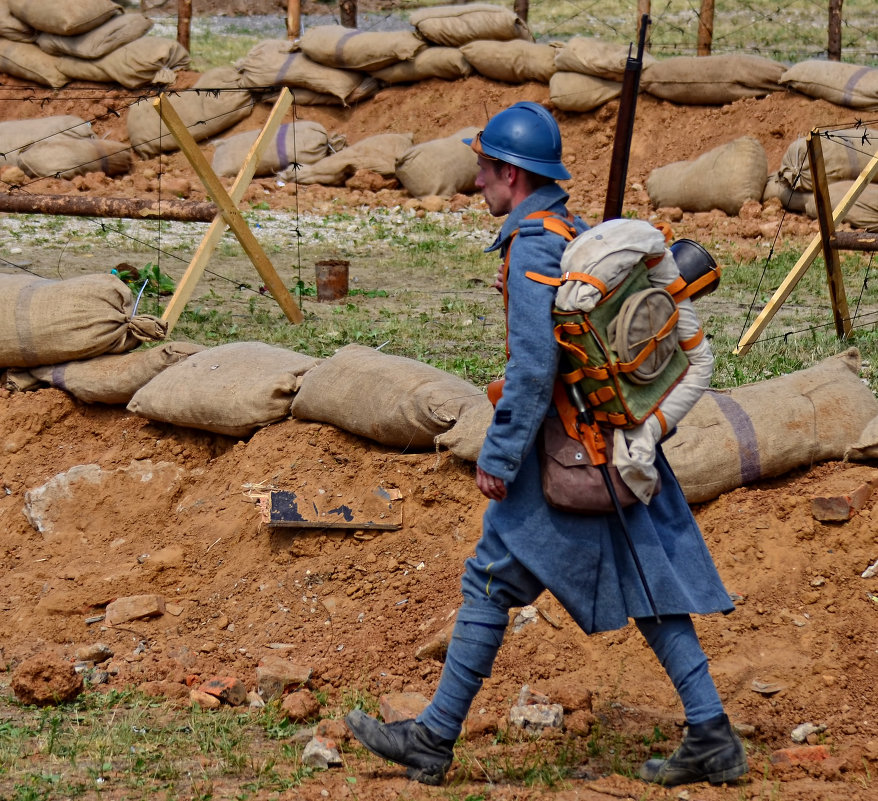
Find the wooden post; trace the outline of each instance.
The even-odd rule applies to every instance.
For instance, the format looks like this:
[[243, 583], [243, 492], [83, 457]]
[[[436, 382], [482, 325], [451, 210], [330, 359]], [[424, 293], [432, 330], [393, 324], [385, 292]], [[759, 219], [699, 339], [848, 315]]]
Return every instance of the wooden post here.
[[[738, 355], [745, 355], [773, 317], [778, 308], [782, 305], [820, 252], [822, 242], [821, 235], [816, 235], [754, 322], [742, 337], [734, 353]], [[835, 226], [842, 221], [861, 193], [870, 183], [872, 179], [878, 172], [878, 154], [876, 154], [854, 182], [832, 213], [832, 221]]]
[[847, 338], [851, 330], [851, 323], [841, 271], [839, 254], [834, 245], [835, 226], [832, 220], [831, 205], [821, 143], [819, 134], [811, 131], [806, 140], [809, 161], [814, 189], [815, 202], [832, 308], [833, 316], [837, 335], [841, 338]]
[[[640, 28], [643, 23], [644, 15], [648, 17], [651, 12], [651, 0], [638, 0], [637, 16], [638, 22], [637, 39], [639, 42], [640, 36]], [[649, 52], [650, 46], [649, 28], [647, 28], [647, 34], [644, 43], [644, 50]]]
[[714, 0], [702, 0], [699, 21], [697, 43], [697, 56], [709, 56], [711, 53], [714, 22]]
[[[180, 146], [182, 151], [198, 176], [208, 193], [218, 206], [225, 222], [235, 235], [267, 287], [290, 321], [297, 324], [303, 321], [303, 316], [238, 209], [176, 111], [164, 93], [153, 101], [153, 105]], [[258, 155], [268, 140], [265, 128], [251, 150], [250, 161], [240, 172], [234, 188], [240, 188], [240, 197], [252, 178], [253, 172], [244, 180], [245, 174], [251, 167], [254, 172], [258, 161]], [[289, 90], [285, 89], [281, 96], [292, 100]]]
[[286, 22], [288, 40], [293, 40], [299, 37], [301, 30], [301, 13], [300, 0], [288, 0]]
[[340, 0], [339, 6], [340, 12], [340, 22], [343, 27], [352, 28], [357, 28], [357, 4], [356, 0]]
[[178, 0], [178, 10], [177, 39], [178, 43], [188, 51], [190, 47], [191, 19], [192, 13], [192, 0]]
[[529, 0], [515, 0], [513, 8], [514, 12], [523, 22], [527, 22], [529, 11]]
[[841, 16], [843, 0], [830, 0], [829, 5], [828, 41], [827, 54], [828, 60], [835, 61], [841, 61]]

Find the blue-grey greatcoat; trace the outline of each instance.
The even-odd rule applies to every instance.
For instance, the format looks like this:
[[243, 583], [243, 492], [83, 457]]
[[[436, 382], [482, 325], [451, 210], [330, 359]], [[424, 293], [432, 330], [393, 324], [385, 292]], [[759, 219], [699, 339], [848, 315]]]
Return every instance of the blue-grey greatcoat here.
[[[502, 259], [509, 250], [508, 299], [508, 359], [504, 388], [477, 463], [485, 472], [506, 480], [508, 495], [502, 502], [491, 501], [484, 516], [482, 538], [471, 566], [516, 563], [524, 570], [505, 572], [506, 587], [515, 587], [509, 606], [526, 602], [544, 587], [551, 591], [587, 633], [621, 628], [632, 618], [654, 616], [616, 515], [577, 516], [551, 508], [543, 498], [535, 440], [544, 417], [555, 413], [551, 398], [560, 353], [553, 335], [552, 311], [555, 288], [527, 279], [527, 269], [553, 277], [560, 277], [560, 258], [567, 242], [560, 236], [545, 230], [541, 220], [524, 220], [531, 213], [545, 209], [566, 218], [567, 194], [555, 183], [538, 189], [510, 213], [490, 251], [498, 251]], [[659, 448], [656, 460], [663, 487], [648, 506], [638, 503], [625, 510], [630, 532], [660, 615], [732, 611], [733, 606], [676, 479]], [[498, 591], [490, 586], [491, 571], [466, 570], [463, 593]], [[578, 232], [588, 227], [576, 217]]]

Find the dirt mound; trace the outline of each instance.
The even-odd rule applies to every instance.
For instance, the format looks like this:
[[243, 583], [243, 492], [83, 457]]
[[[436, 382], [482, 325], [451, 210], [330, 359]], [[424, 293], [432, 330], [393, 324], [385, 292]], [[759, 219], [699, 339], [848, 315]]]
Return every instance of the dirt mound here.
[[[5, 663], [14, 665], [50, 644], [68, 651], [100, 641], [112, 647], [116, 682], [181, 681], [187, 675], [235, 674], [252, 686], [259, 658], [277, 653], [313, 668], [315, 686], [335, 697], [347, 687], [379, 693], [400, 689], [431, 693], [442, 663], [415, 659], [416, 648], [439, 633], [457, 605], [461, 563], [474, 547], [485, 502], [475, 488], [472, 466], [442, 453], [400, 453], [325, 425], [290, 420], [263, 429], [246, 442], [153, 424], [117, 408], [81, 405], [59, 390], [0, 397], [0, 446], [6, 458], [0, 471], [0, 522], [5, 532], [0, 629]], [[875, 558], [878, 509], [873, 500], [846, 524], [822, 525], [811, 517], [811, 496], [849, 491], [877, 474], [874, 469], [831, 462], [787, 478], [732, 492], [697, 509], [698, 520], [738, 609], [730, 616], [699, 619], [697, 624], [732, 719], [754, 726], [753, 740], [771, 750], [790, 745], [790, 730], [804, 721], [827, 724], [827, 738], [850, 772], [862, 772], [861, 754], [877, 756], [870, 712], [878, 622], [871, 593], [876, 580], [859, 577]], [[619, 718], [614, 725], [649, 727], [653, 715], [678, 720], [682, 711], [653, 657], [632, 627], [586, 639], [550, 595], [536, 603], [542, 615], [510, 636], [476, 705], [482, 714], [501, 721], [522, 685], [579, 684], [594, 693], [596, 710]], [[303, 498], [334, 494], [341, 503], [366, 487], [400, 490], [404, 527], [397, 531], [320, 531], [266, 528], [254, 497], [272, 487], [294, 490]], [[159, 617], [107, 628], [97, 617], [117, 597], [152, 593], [163, 595], [169, 610]]]

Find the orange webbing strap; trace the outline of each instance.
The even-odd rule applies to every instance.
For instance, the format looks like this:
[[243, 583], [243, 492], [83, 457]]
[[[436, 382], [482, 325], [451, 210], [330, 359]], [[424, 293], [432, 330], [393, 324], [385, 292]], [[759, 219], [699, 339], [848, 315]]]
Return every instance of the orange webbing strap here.
[[690, 338], [678, 341], [682, 351], [688, 351], [694, 349], [704, 340], [704, 330], [699, 328], [698, 332]]
[[664, 221], [660, 221], [653, 223], [653, 227], [662, 232], [666, 243], [669, 244], [674, 238], [674, 234], [670, 224]]
[[553, 389], [553, 401], [568, 436], [582, 443], [592, 464], [599, 465], [607, 463], [606, 444], [602, 434], [596, 425], [587, 426], [579, 418], [578, 411], [572, 404], [562, 381], [556, 379]]
[[532, 271], [528, 271], [524, 274], [533, 281], [547, 285], [558, 287], [569, 281], [577, 281], [589, 284], [595, 287], [600, 293], [603, 296], [607, 294], [607, 287], [601, 280], [590, 274], [569, 271], [562, 274], [560, 278], [552, 278]]
[[675, 308], [665, 325], [649, 339], [648, 343], [638, 354], [634, 359], [628, 362], [619, 362], [615, 365], [616, 371], [624, 373], [629, 373], [634, 371], [639, 368], [648, 356], [654, 352], [657, 347], [659, 341], [666, 337], [677, 324], [679, 316], [679, 310]]
[[665, 417], [660, 408], [656, 408], [654, 412], [655, 417], [659, 421], [661, 428], [662, 437], [666, 436], [668, 432], [667, 421]]

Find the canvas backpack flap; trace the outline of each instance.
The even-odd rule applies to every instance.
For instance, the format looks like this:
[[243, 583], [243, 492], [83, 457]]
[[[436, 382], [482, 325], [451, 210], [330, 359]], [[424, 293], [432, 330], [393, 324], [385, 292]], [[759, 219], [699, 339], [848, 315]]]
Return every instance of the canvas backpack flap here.
[[675, 301], [666, 290], [654, 287], [634, 293], [626, 298], [615, 317], [609, 323], [607, 329], [610, 345], [618, 355], [622, 364], [637, 365], [625, 374], [635, 384], [649, 384], [656, 380], [670, 364], [678, 345], [677, 322], [679, 315]]

